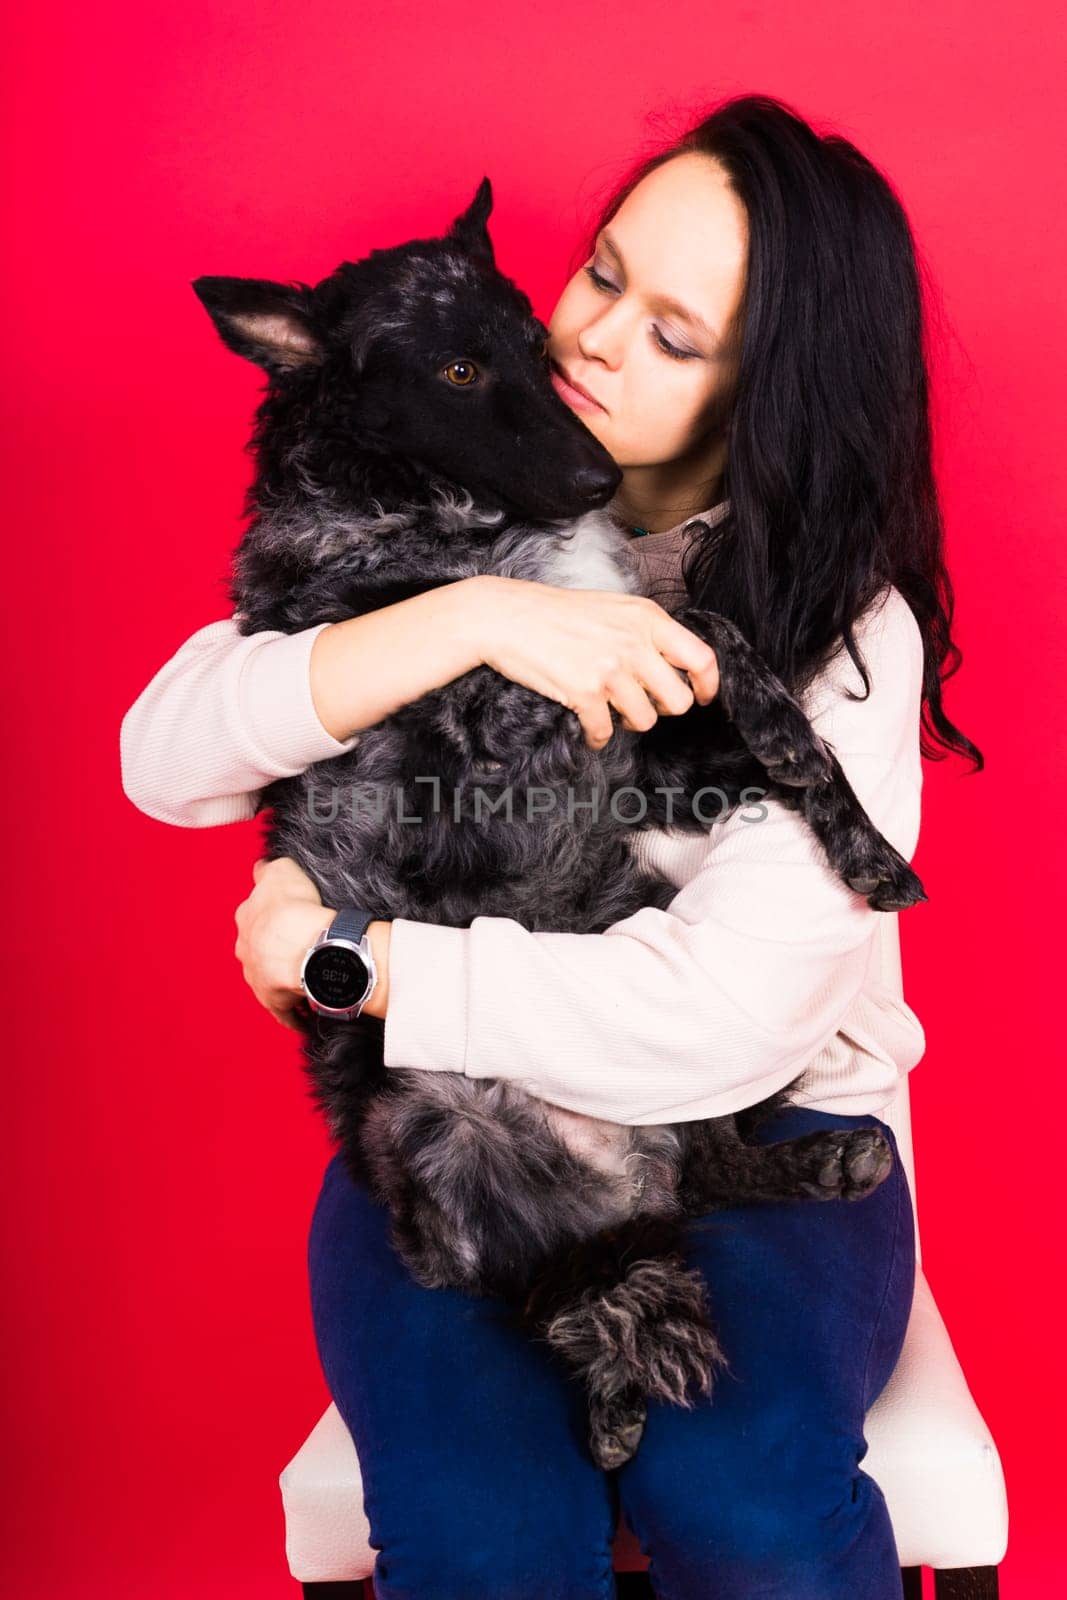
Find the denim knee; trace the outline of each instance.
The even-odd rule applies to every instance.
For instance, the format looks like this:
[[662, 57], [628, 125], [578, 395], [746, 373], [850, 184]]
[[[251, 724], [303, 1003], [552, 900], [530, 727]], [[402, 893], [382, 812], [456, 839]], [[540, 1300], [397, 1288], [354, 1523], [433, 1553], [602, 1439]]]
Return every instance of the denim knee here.
[[652, 1552], [665, 1546], [689, 1554], [702, 1551], [715, 1558], [715, 1570], [733, 1564], [755, 1577], [764, 1567], [775, 1570], [804, 1560], [807, 1555], [825, 1557], [828, 1546], [828, 1528], [834, 1514], [852, 1501], [851, 1483], [842, 1494], [815, 1496], [807, 1478], [789, 1482], [769, 1468], [758, 1485], [734, 1486], [727, 1477], [688, 1487], [654, 1504], [643, 1498], [640, 1507], [642, 1531]]
[[610, 1532], [591, 1528], [584, 1542], [552, 1523], [533, 1529], [520, 1519], [500, 1519], [494, 1512], [491, 1487], [474, 1515], [443, 1525], [436, 1518], [428, 1520], [413, 1503], [410, 1530], [399, 1540], [381, 1547], [374, 1570], [374, 1591], [380, 1600], [504, 1600], [613, 1600], [615, 1590]]
[[663, 1593], [703, 1595], [702, 1582], [713, 1572], [717, 1600], [747, 1600], [755, 1592], [771, 1591], [805, 1599], [830, 1593], [825, 1581], [840, 1553], [848, 1550], [869, 1510], [868, 1497], [879, 1490], [864, 1474], [832, 1479], [803, 1472], [781, 1472], [769, 1460], [757, 1481], [733, 1481], [728, 1470], [680, 1485], [671, 1473], [658, 1485], [643, 1484], [640, 1497], [631, 1496], [626, 1515], [651, 1559], [651, 1574], [672, 1586]]

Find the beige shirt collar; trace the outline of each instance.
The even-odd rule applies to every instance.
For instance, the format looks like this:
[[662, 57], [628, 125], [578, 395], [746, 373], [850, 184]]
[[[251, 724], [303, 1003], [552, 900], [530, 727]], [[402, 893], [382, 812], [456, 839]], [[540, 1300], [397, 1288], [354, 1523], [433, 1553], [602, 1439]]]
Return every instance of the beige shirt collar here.
[[694, 514], [668, 530], [642, 535], [628, 534], [628, 552], [632, 557], [645, 594], [664, 606], [688, 598], [681, 572], [682, 558], [692, 538], [700, 536], [698, 530], [687, 536], [684, 531], [693, 521], [701, 521], [713, 526], [722, 521], [729, 509], [728, 498], [708, 509]]

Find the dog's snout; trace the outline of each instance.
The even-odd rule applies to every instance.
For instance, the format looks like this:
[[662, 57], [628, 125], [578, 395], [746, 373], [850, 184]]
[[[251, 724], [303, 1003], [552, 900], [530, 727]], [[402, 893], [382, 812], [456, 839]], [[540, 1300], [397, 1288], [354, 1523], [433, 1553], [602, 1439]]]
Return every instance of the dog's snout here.
[[611, 496], [618, 482], [618, 472], [610, 467], [583, 467], [576, 472], [574, 479], [574, 489], [579, 498], [593, 502], [602, 502]]

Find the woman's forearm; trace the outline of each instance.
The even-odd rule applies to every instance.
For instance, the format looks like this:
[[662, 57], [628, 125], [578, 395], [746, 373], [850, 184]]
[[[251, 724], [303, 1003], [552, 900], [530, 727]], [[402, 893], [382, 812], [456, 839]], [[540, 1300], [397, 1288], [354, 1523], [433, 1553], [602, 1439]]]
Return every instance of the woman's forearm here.
[[485, 575], [457, 581], [350, 621], [317, 625], [289, 635], [273, 629], [242, 636], [237, 615], [199, 628], [156, 673], [124, 715], [119, 737], [123, 789], [136, 806], [148, 815], [177, 826], [203, 827], [251, 819], [257, 812], [259, 790], [277, 778], [293, 776], [316, 762], [331, 760], [352, 748], [360, 733], [394, 710], [477, 666], [496, 635], [509, 579]]
[[310, 661], [311, 691], [318, 717], [328, 732], [341, 742], [483, 663], [484, 624], [501, 581], [488, 575], [472, 577], [436, 587], [408, 599], [323, 628], [314, 641]]

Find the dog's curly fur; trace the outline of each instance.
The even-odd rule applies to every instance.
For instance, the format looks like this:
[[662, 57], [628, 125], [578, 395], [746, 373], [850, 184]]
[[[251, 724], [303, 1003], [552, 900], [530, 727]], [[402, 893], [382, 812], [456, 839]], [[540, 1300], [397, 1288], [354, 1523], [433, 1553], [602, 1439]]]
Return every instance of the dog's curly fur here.
[[[231, 591], [245, 632], [299, 629], [356, 616], [437, 585], [480, 574], [637, 593], [637, 576], [624, 540], [602, 509], [621, 479], [614, 462], [552, 389], [543, 350], [545, 332], [522, 292], [496, 269], [486, 226], [492, 199], [487, 179], [445, 236], [373, 252], [312, 287], [207, 277], [193, 285], [228, 346], [265, 368], [270, 380], [253, 435], [256, 471]], [[705, 1286], [681, 1256], [684, 1217], [748, 1199], [862, 1197], [889, 1171], [890, 1152], [876, 1129], [755, 1146], [744, 1135], [791, 1098], [796, 1082], [738, 1116], [665, 1126], [618, 1126], [570, 1114], [507, 1082], [383, 1067], [383, 1024], [367, 1015], [348, 1025], [315, 1014], [305, 1019], [305, 1070], [351, 1173], [392, 1210], [394, 1243], [420, 1283], [502, 1295], [532, 1334], [547, 1341], [589, 1390], [593, 1458], [612, 1468], [636, 1450], [649, 1398], [690, 1405], [725, 1361], [711, 1326]], [[326, 905], [378, 908], [382, 915], [464, 927], [477, 915], [509, 916], [528, 928], [597, 933], [644, 906], [666, 907], [675, 890], [637, 867], [626, 845], [630, 826], [707, 827], [697, 814], [664, 799], [715, 785], [732, 808], [770, 790], [804, 811], [836, 870], [874, 906], [891, 911], [926, 897], [906, 861], [872, 828], [829, 747], [815, 736], [801, 710], [726, 619], [689, 606], [676, 615], [715, 648], [721, 680], [716, 700], [637, 735], [618, 727], [604, 750], [590, 750], [574, 713], [483, 665], [364, 730], [352, 751], [266, 788], [268, 855], [293, 857], [314, 880]], [[621, 821], [607, 800], [627, 788], [647, 804], [642, 822]], [[537, 788], [575, 801], [525, 814], [513, 801]], [[365, 787], [391, 799], [375, 809]]]

